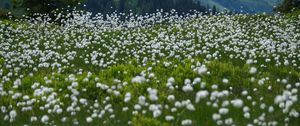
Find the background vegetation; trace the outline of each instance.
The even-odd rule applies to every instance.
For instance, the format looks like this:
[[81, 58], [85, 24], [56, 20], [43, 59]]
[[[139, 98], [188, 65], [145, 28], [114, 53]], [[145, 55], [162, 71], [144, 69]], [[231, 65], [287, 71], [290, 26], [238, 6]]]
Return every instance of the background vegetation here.
[[275, 10], [286, 13], [299, 10], [300, 8], [300, 0], [284, 0], [284, 2]]
[[[12, 16], [16, 17], [20, 17], [23, 15], [32, 15], [35, 13], [47, 13], [52, 12], [57, 9], [65, 8], [71, 8], [75, 7], [95, 13], [103, 13], [103, 14], [115, 12], [122, 12], [127, 13], [131, 12], [137, 14], [153, 13], [160, 9], [167, 11], [174, 9], [178, 12], [183, 13], [183, 12], [187, 13], [191, 10], [196, 10], [200, 12], [206, 12], [210, 10], [214, 13], [221, 11], [225, 8], [232, 10], [239, 11], [242, 9], [246, 12], [251, 12], [255, 10], [259, 12], [268, 12], [272, 11], [271, 8], [265, 9], [269, 6], [273, 6], [277, 5], [281, 2], [283, 3], [273, 10], [281, 12], [288, 13], [299, 10], [300, 6], [300, 0], [283, 0], [283, 2], [280, 0], [263, 1], [251, 0], [226, 1], [220, 0], [210, 0], [206, 1], [200, 0], [0, 0], [0, 18], [8, 18], [8, 13], [11, 12]], [[87, 6], [83, 6], [84, 3]]]

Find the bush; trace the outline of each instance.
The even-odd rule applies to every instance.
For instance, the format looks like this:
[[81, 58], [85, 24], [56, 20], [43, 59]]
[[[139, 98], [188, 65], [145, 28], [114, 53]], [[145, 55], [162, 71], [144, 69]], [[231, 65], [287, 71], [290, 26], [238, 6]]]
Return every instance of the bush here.
[[0, 19], [8, 19], [8, 11], [0, 8]]
[[293, 11], [298, 10], [300, 7], [300, 0], [284, 0], [282, 4], [277, 8], [276, 7], [276, 11], [282, 12], [285, 13], [289, 13]]

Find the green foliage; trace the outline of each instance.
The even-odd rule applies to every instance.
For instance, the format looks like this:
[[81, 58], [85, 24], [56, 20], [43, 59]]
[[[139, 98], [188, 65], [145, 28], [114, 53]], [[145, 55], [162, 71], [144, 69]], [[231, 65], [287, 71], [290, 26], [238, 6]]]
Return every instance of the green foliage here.
[[57, 9], [66, 8], [67, 6], [72, 7], [74, 7], [78, 5], [78, 3], [82, 3], [86, 0], [13, 0], [11, 1], [12, 5], [12, 9], [17, 9], [21, 8], [26, 9], [25, 13], [29, 14], [40, 13], [48, 13], [53, 11]]
[[8, 17], [8, 11], [0, 8], [0, 19], [7, 19]]
[[298, 0], [284, 0], [284, 2], [277, 8], [275, 9], [278, 11], [285, 13], [293, 12], [294, 11], [300, 9], [300, 1]]
[[181, 12], [187, 12], [191, 10], [195, 10], [203, 12], [206, 11], [206, 8], [193, 0], [88, 0], [86, 4], [87, 4], [87, 9], [90, 11], [98, 13], [109, 13], [115, 11], [129, 13], [131, 12], [135, 14], [139, 14], [152, 13], [157, 11], [157, 9], [162, 9], [166, 11], [168, 11], [172, 9], [176, 9], [176, 11]]
[[298, 20], [299, 18], [300, 13], [300, 9], [298, 9], [294, 10], [294, 11], [287, 14], [287, 18], [288, 17], [293, 20]]
[[132, 122], [134, 123], [131, 125], [136, 126], [171, 126], [166, 123], [163, 123], [158, 120], [151, 118], [149, 118], [141, 116], [138, 116], [132, 119], [134, 120]]

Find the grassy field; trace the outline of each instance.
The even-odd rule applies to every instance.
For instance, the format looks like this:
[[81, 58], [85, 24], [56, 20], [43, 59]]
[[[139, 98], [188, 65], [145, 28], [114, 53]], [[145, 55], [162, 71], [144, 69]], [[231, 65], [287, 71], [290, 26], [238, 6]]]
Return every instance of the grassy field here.
[[202, 16], [197, 14], [181, 17], [172, 12], [168, 13], [158, 13], [145, 16], [131, 16], [129, 20], [120, 20], [118, 15], [92, 17], [88, 14], [82, 15], [74, 13], [73, 18], [65, 19], [62, 24], [49, 23], [46, 18], [37, 18], [18, 21], [0, 21], [0, 126], [8, 126], [31, 125], [35, 126], [46, 125], [76, 125], [93, 126], [97, 125], [120, 126], [128, 125], [139, 126], [175, 126], [179, 125], [204, 126], [220, 125], [251, 126], [280, 126], [284, 125], [293, 126], [300, 125], [299, 115], [300, 107], [299, 97], [300, 79], [300, 16], [291, 19], [284, 16], [248, 15], [232, 15]]

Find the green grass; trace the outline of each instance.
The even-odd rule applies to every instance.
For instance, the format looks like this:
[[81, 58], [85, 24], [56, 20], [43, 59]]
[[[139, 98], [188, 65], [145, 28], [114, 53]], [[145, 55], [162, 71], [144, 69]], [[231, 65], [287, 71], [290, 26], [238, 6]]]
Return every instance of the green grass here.
[[[80, 98], [86, 98], [91, 103], [96, 100], [100, 101], [104, 100], [107, 96], [111, 98], [110, 102], [112, 103], [117, 114], [116, 119], [111, 120], [107, 117], [103, 119], [94, 121], [91, 125], [116, 125], [120, 123], [126, 125], [128, 120], [132, 120], [133, 125], [139, 126], [145, 123], [149, 125], [180, 125], [180, 119], [189, 118], [195, 120], [194, 125], [209, 125], [213, 124], [209, 115], [218, 111], [216, 108], [210, 107], [205, 104], [208, 99], [203, 100], [200, 104], [195, 104], [197, 110], [193, 112], [183, 109], [179, 109], [179, 115], [166, 111], [165, 114], [173, 115], [177, 117], [176, 121], [171, 122], [166, 122], [163, 117], [155, 119], [151, 118], [151, 114], [133, 116], [133, 118], [130, 118], [130, 112], [121, 112], [123, 106], [132, 106], [135, 104], [133, 101], [124, 105], [122, 96], [127, 92], [131, 92], [134, 100], [141, 95], [147, 96], [146, 89], [149, 87], [156, 88], [159, 93], [159, 99], [158, 103], [164, 103], [171, 106], [173, 105], [165, 100], [168, 94], [174, 94], [177, 99], [195, 99], [195, 92], [191, 93], [184, 93], [181, 89], [185, 79], [192, 79], [197, 77], [201, 77], [203, 82], [207, 83], [206, 88], [201, 88], [200, 85], [196, 85], [194, 90], [205, 90], [212, 91], [211, 84], [217, 84], [219, 88], [218, 90], [226, 90], [231, 86], [233, 95], [220, 99], [218, 103], [220, 104], [224, 101], [230, 99], [239, 98], [246, 99], [246, 97], [241, 95], [242, 91], [247, 90], [250, 94], [254, 94], [253, 101], [260, 102], [259, 98], [264, 98], [263, 102], [268, 105], [272, 105], [274, 101], [274, 97], [284, 90], [284, 86], [274, 80], [279, 77], [289, 78], [289, 83], [297, 83], [300, 73], [287, 67], [283, 67], [279, 69], [275, 67], [271, 67], [266, 70], [260, 70], [261, 73], [253, 76], [249, 74], [249, 65], [240, 66], [229, 62], [213, 61], [206, 64], [211, 74], [198, 76], [190, 68], [193, 63], [187, 60], [185, 61], [187, 62], [179, 63], [177, 67], [171, 68], [166, 68], [161, 64], [157, 64], [156, 66], [151, 72], [156, 75], [156, 79], [151, 79], [150, 81], [143, 84], [134, 84], [130, 82], [133, 77], [137, 75], [143, 70], [147, 69], [150, 65], [143, 67], [137, 67], [133, 64], [122, 64], [113, 66], [98, 73], [93, 72], [88, 82], [83, 82], [83, 80], [87, 75], [86, 71], [81, 75], [74, 75], [78, 79], [79, 85], [77, 89], [80, 93]], [[32, 90], [28, 90], [34, 82], [38, 82], [45, 87], [52, 88], [54, 92], [58, 92], [57, 98], [59, 98], [63, 108], [70, 103], [70, 98], [64, 98], [64, 95], [72, 93], [67, 88], [70, 82], [63, 80], [70, 74], [69, 72], [59, 74], [55, 72], [36, 72], [33, 77], [25, 76], [22, 80], [22, 86], [14, 90], [28, 96], [32, 97]], [[44, 104], [47, 102], [41, 100], [41, 97], [35, 98], [41, 102], [34, 104], [33, 110], [19, 115], [16, 122], [11, 124], [5, 121], [1, 121], [0, 125], [19, 125], [27, 123], [31, 125], [41, 125], [41, 123], [29, 123], [29, 117], [34, 115], [47, 114], [43, 112], [39, 113], [39, 106]], [[129, 82], [128, 86], [120, 91], [121, 95], [119, 97], [108, 94], [104, 91], [95, 87], [95, 83], [99, 81], [94, 81], [97, 76], [101, 83], [107, 84], [110, 86], [115, 85], [114, 79], [118, 79], [124, 82]], [[248, 121], [243, 118], [242, 110], [230, 106], [229, 116], [234, 119], [236, 125], [246, 125]], [[169, 77], [174, 77], [179, 88], [172, 91], [167, 91], [165, 84], [168, 78]], [[89, 112], [89, 108], [81, 107], [83, 109], [77, 113], [81, 114], [71, 118], [76, 118], [85, 125], [85, 112]], [[270, 120], [285, 118], [285, 115], [275, 111], [274, 113], [266, 113], [266, 118]], [[257, 81], [251, 82], [250, 80], [252, 76], [258, 79], [265, 77], [271, 77], [264, 86], [258, 86]], [[2, 96], [0, 101], [1, 105], [15, 105], [19, 100], [11, 100]], [[68, 114], [62, 114], [62, 115], [50, 117], [59, 125], [72, 125], [72, 122], [64, 123], [58, 123], [62, 116], [68, 116]], [[44, 77], [53, 78], [50, 80], [53, 80], [51, 84], [45, 84]], [[223, 84], [221, 79], [225, 77], [230, 81], [228, 85]], [[291, 120], [290, 124], [300, 124], [299, 120], [295, 119]], [[253, 110], [253, 116], [257, 116], [261, 111]], [[10, 89], [13, 82], [7, 83], [5, 88]], [[250, 101], [245, 100], [245, 104], [248, 106], [252, 106]], [[272, 90], [271, 91], [267, 89], [267, 85], [272, 85]], [[282, 120], [278, 120], [280, 125], [284, 124]], [[300, 108], [299, 103], [294, 108]], [[128, 73], [126, 74], [119, 74], [125, 71]], [[253, 91], [254, 87], [258, 89], [258, 91]], [[83, 91], [84, 88], [88, 91]], [[158, 79], [160, 82], [156, 82]]]

